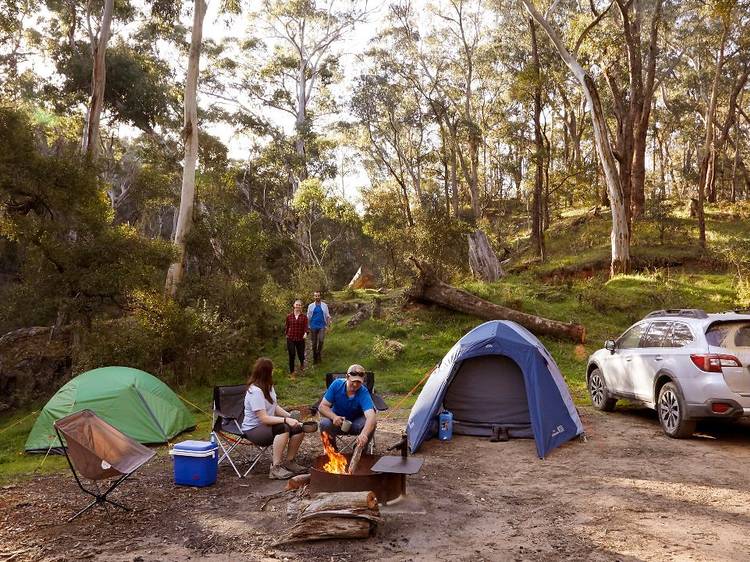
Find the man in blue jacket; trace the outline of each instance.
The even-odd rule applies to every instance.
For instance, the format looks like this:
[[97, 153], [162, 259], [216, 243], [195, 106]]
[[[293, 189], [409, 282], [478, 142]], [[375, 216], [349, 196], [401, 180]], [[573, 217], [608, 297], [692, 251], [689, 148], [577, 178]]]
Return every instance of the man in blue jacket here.
[[323, 345], [327, 329], [329, 329], [331, 324], [331, 318], [327, 304], [321, 300], [321, 294], [319, 290], [314, 293], [314, 302], [310, 303], [307, 310], [307, 315], [309, 323], [309, 327], [312, 337], [313, 361], [316, 364], [321, 361], [321, 357]]
[[[357, 444], [364, 447], [373, 435], [377, 424], [377, 414], [370, 394], [364, 382], [366, 376], [364, 367], [356, 364], [350, 366], [345, 379], [335, 379], [328, 388], [318, 408], [321, 417], [320, 430], [330, 436], [335, 444], [335, 436], [341, 434], [357, 435]], [[351, 423], [351, 428], [346, 432], [342, 430], [342, 425], [346, 419]]]

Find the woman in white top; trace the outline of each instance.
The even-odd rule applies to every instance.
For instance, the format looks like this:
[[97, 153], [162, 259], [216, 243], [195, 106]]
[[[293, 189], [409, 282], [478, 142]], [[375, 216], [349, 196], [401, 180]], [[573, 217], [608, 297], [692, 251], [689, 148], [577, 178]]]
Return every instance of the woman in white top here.
[[269, 479], [287, 479], [295, 474], [309, 471], [294, 460], [304, 436], [301, 423], [290, 416], [288, 412], [278, 405], [272, 377], [273, 363], [269, 358], [259, 358], [255, 363], [248, 381], [248, 388], [244, 401], [244, 415], [241, 428], [246, 438], [259, 446], [267, 446], [273, 444], [273, 463], [269, 472]]

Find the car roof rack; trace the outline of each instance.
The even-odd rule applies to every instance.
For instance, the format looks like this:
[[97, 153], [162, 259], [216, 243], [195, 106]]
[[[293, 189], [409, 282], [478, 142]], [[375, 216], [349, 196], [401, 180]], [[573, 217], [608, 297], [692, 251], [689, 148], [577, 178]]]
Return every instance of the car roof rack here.
[[653, 311], [646, 315], [645, 318], [658, 317], [679, 317], [703, 319], [708, 318], [708, 314], [703, 309], [666, 309], [662, 310]]

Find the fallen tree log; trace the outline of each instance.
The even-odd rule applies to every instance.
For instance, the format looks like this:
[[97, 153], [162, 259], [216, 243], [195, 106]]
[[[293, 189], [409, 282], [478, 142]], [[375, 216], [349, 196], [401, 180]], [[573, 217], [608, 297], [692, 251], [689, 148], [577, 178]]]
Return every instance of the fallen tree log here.
[[586, 331], [584, 325], [565, 323], [525, 313], [489, 302], [463, 290], [445, 283], [438, 278], [430, 265], [410, 257], [419, 271], [419, 275], [411, 289], [406, 295], [413, 300], [431, 303], [488, 320], [508, 320], [513, 321], [523, 326], [536, 335], [549, 335], [564, 339], [569, 339], [577, 343], [585, 343]]
[[367, 538], [374, 533], [380, 520], [380, 516], [377, 499], [373, 493], [366, 492], [342, 492], [317, 494], [310, 499], [299, 502], [297, 516], [294, 526], [273, 544], [278, 545], [293, 542], [339, 538]]

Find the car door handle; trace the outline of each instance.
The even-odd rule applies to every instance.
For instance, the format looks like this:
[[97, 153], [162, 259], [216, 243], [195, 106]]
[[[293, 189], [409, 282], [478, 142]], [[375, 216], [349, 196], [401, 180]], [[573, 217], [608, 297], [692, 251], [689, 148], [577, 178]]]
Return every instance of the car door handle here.
[[656, 361], [660, 361], [662, 360], [662, 356], [660, 355], [656, 355], [655, 358]]
[[632, 361], [632, 356], [626, 356], [625, 359], [625, 361], [630, 362]]

